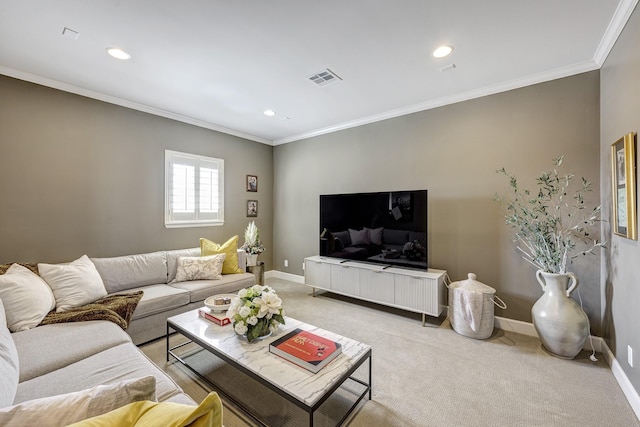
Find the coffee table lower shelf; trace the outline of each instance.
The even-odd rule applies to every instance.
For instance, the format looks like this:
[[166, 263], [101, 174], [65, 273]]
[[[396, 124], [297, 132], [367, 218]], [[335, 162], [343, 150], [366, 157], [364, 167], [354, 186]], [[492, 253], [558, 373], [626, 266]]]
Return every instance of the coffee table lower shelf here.
[[[237, 400], [234, 396], [219, 385], [214, 383], [192, 366], [180, 355], [174, 351], [191, 343], [197, 344], [201, 349], [209, 352], [236, 369], [252, 378], [303, 410], [309, 415], [309, 427], [314, 426], [314, 415], [317, 409], [329, 398], [349, 379], [363, 386], [364, 390], [357, 396], [355, 401], [335, 426], [341, 426], [349, 417], [364, 398], [368, 395], [370, 401], [372, 393], [371, 386], [372, 373], [371, 356], [371, 348], [367, 349], [363, 356], [354, 363], [313, 405], [309, 405], [260, 376], [233, 358], [228, 356], [214, 347], [201, 340], [198, 336], [181, 327], [179, 323], [172, 322], [170, 318], [167, 322], [166, 349], [167, 362], [172, 357], [188, 369], [215, 391], [219, 393], [239, 408], [254, 421], [263, 426], [269, 425], [261, 419], [259, 414], [254, 414], [248, 407]], [[171, 348], [169, 341], [172, 329], [189, 340]], [[366, 362], [368, 362], [368, 382], [353, 377], [353, 374]], [[282, 363], [290, 363], [283, 360]]]

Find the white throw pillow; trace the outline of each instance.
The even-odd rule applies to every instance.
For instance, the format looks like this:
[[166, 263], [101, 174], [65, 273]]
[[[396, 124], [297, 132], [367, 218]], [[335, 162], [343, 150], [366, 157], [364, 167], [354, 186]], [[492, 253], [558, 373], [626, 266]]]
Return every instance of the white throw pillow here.
[[68, 264], [38, 264], [38, 269], [41, 276], [52, 289], [56, 303], [56, 311], [61, 312], [90, 303], [107, 295], [107, 293], [102, 279], [91, 260], [85, 254], [82, 257]]
[[85, 390], [44, 398], [30, 400], [10, 407], [0, 408], [0, 426], [45, 426], [50, 427], [65, 426], [89, 418], [104, 414], [134, 402], [148, 400], [156, 401], [156, 380], [154, 376], [148, 376], [142, 378], [124, 381], [109, 385], [100, 385]]
[[182, 256], [178, 257], [177, 266], [176, 277], [171, 283], [188, 281], [191, 280], [217, 280], [222, 279], [222, 271], [224, 260], [227, 258], [225, 253], [215, 255], [195, 257], [186, 257]]
[[14, 332], [23, 331], [37, 326], [49, 312], [55, 308], [55, 300], [51, 289], [43, 279], [27, 268], [18, 264], [12, 264], [4, 275], [0, 275], [0, 296], [5, 308], [7, 325], [10, 331]]

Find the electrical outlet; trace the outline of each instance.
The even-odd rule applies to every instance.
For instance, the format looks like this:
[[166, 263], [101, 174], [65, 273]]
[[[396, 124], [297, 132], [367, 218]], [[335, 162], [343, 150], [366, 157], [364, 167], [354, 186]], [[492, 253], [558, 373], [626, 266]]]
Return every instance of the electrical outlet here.
[[632, 367], [634, 366], [633, 359], [633, 350], [631, 346], [629, 344], [628, 346], [628, 364]]
[[288, 260], [285, 259], [284, 262], [284, 267], [287, 268], [288, 266]]

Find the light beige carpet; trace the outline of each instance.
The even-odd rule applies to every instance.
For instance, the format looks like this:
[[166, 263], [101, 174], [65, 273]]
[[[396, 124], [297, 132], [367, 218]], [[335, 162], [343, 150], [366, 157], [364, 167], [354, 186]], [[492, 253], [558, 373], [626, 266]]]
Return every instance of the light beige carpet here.
[[[538, 339], [496, 329], [491, 339], [481, 341], [460, 336], [451, 329], [446, 319], [431, 319], [426, 328], [422, 326], [419, 315], [366, 303], [328, 293], [320, 293], [314, 298], [307, 286], [269, 278], [266, 283], [274, 287], [283, 300], [287, 315], [371, 345], [373, 353], [373, 399], [362, 402], [347, 424], [353, 426], [633, 426], [640, 425], [603, 358], [596, 363], [590, 362], [587, 351], [570, 361], [555, 358], [544, 351]], [[251, 402], [256, 410], [261, 412], [269, 425], [299, 426], [305, 421], [304, 413], [268, 390], [264, 389], [207, 353], [193, 352], [191, 361], [202, 371], [238, 392], [243, 402]], [[140, 347], [146, 354], [170, 375], [198, 402], [208, 393], [208, 387], [178, 363], [165, 361], [165, 340], [159, 340]], [[342, 417], [341, 411], [348, 406], [350, 395], [347, 389], [337, 395], [322, 407], [316, 419], [316, 426], [329, 425]], [[230, 402], [225, 402], [224, 422], [226, 427], [243, 427], [252, 424]], [[181, 336], [172, 336], [172, 341], [180, 342]]]

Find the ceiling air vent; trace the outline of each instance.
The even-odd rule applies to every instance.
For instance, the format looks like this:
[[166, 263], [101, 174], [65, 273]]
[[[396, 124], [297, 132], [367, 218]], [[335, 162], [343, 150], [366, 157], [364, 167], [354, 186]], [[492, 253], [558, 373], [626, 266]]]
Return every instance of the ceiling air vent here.
[[339, 76], [327, 68], [327, 69], [315, 74], [308, 77], [308, 79], [319, 86], [324, 86], [328, 84], [343, 80]]

